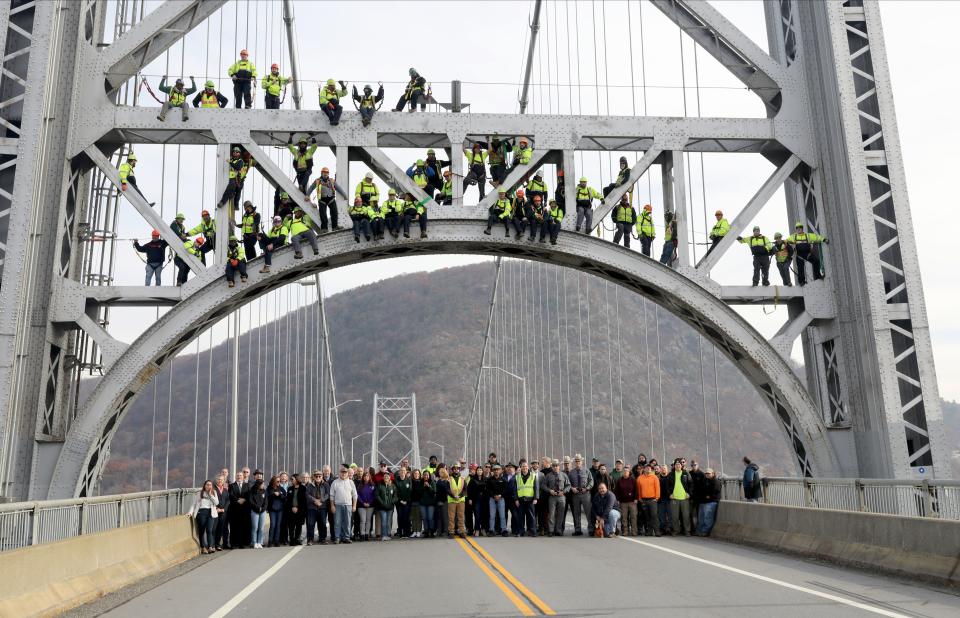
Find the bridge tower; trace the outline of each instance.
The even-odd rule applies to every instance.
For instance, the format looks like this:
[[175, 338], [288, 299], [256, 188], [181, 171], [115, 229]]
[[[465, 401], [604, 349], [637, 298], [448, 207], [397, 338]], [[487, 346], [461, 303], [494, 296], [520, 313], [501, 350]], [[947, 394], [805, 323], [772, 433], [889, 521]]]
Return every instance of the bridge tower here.
[[[803, 338], [807, 393], [819, 415], [816, 431], [827, 435], [838, 461], [830, 473], [866, 477], [943, 477], [949, 474], [937, 385], [878, 7], [873, 0], [814, 1], [766, 0], [769, 53], [748, 38], [710, 4], [693, 0], [650, 0], [766, 103], [769, 118], [756, 123], [738, 119], [631, 119], [629, 139], [646, 151], [631, 177], [634, 181], [655, 161], [663, 166], [666, 202], [681, 215], [686, 204], [682, 151], [727, 151], [727, 144], [741, 144], [768, 157], [778, 167], [744, 211], [755, 215], [781, 184], [786, 186], [790, 216], [832, 239], [828, 279], [806, 286], [790, 303], [791, 318], [769, 343], [768, 354], [782, 364], [797, 337]], [[95, 319], [101, 307], [120, 298], [161, 302], [157, 292], [117, 289], [93, 293], [82, 279], [83, 225], [91, 218], [87, 200], [92, 169], [111, 175], [110, 155], [128, 141], [225, 144], [246, 140], [252, 149], [267, 131], [301, 130], [253, 109], [242, 124], [228, 109], [215, 121], [200, 110], [177, 132], [168, 131], [134, 108], [115, 106], [118, 88], [222, 6], [225, 0], [169, 0], [109, 45], [102, 45], [107, 8], [105, 0], [0, 0], [0, 360], [0, 497], [17, 498], [83, 493], [100, 471], [117, 424], [142, 385], [158, 372], [168, 356], [152, 357], [118, 341]], [[532, 115], [470, 114], [471, 121], [526, 134], [541, 132], [546, 147], [537, 162], [551, 160], [572, 170], [576, 148], [604, 148], [599, 135], [617, 123], [592, 117], [539, 120]], [[104, 382], [121, 381], [127, 386], [108, 406], [73, 399], [80, 337], [95, 340], [103, 359]], [[359, 131], [338, 133], [327, 145], [336, 150], [339, 165], [359, 157], [380, 175], [398, 174], [376, 140]], [[383, 135], [423, 135], [416, 145], [432, 145], [443, 131], [454, 153], [468, 131], [460, 121], [429, 129], [402, 115], [384, 119]], [[680, 273], [723, 302], [763, 302], [756, 291], [727, 296], [708, 274], [732, 241], [697, 264], [681, 257]], [[191, 328], [172, 343], [159, 331], [152, 343], [176, 350], [210, 323], [197, 315]], [[780, 398], [771, 390], [770, 403], [794, 444], [798, 435]], [[292, 183], [263, 156], [269, 181], [297, 196]], [[126, 198], [148, 222], [166, 234], [166, 225], [133, 195]], [[66, 460], [83, 479], [76, 487], [54, 473]], [[571, 194], [574, 174], [567, 173], [567, 195]], [[94, 422], [84, 420], [89, 413], [105, 415]], [[183, 259], [203, 269], [180, 247]], [[454, 209], [463, 206], [458, 185]], [[575, 131], [557, 130], [566, 121]], [[163, 302], [189, 302], [180, 296]]]

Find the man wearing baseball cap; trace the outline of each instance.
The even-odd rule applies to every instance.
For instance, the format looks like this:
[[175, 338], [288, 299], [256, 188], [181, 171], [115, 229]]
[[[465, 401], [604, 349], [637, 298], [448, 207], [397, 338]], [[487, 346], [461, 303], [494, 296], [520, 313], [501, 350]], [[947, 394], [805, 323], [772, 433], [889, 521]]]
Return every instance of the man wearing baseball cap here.
[[449, 493], [447, 497], [448, 531], [449, 536], [453, 539], [455, 529], [462, 539], [466, 537], [465, 516], [466, 482], [460, 475], [460, 468], [459, 464], [453, 464], [449, 478]]

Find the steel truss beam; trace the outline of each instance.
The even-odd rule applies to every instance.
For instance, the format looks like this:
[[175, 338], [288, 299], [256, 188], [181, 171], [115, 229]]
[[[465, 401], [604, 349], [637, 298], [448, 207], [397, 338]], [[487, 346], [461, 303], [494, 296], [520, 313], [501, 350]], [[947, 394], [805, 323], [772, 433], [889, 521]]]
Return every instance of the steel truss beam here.
[[98, 477], [112, 436], [137, 393], [174, 355], [208, 327], [237, 308], [291, 280], [344, 265], [399, 256], [465, 253], [529, 259], [572, 267], [620, 284], [657, 302], [708, 337], [764, 395], [794, 450], [797, 464], [805, 474], [830, 475], [837, 471], [837, 461], [815, 406], [786, 363], [748, 323], [721, 300], [684, 275], [643, 256], [589, 235], [563, 233], [557, 246], [484, 236], [481, 222], [443, 220], [430, 222], [430, 239], [355, 244], [349, 230], [325, 234], [320, 256], [294, 260], [289, 247], [275, 253], [271, 273], [262, 275], [257, 267], [259, 257], [251, 263], [248, 282], [232, 289], [224, 286], [221, 273], [207, 270], [190, 282], [189, 301], [176, 305], [131, 345], [86, 401], [63, 446], [49, 497], [87, 494]]

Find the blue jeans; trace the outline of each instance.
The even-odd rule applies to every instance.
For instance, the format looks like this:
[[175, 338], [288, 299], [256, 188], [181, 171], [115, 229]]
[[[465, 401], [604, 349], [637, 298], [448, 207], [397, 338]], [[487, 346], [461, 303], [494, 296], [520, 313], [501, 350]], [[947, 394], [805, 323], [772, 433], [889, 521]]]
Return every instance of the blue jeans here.
[[323, 541], [326, 539], [326, 510], [322, 509], [308, 509], [306, 515], [306, 524], [307, 528], [306, 533], [308, 542], [313, 542], [315, 529], [318, 528], [317, 535], [318, 540]]
[[270, 516], [269, 543], [274, 544], [280, 544], [281, 530], [283, 526], [283, 510], [274, 510], [270, 509]]
[[266, 517], [266, 511], [260, 513], [252, 512], [251, 510], [251, 544], [254, 545], [263, 543], [264, 528]]
[[620, 512], [612, 508], [609, 514], [608, 514], [604, 523], [604, 531], [605, 535], [609, 536], [613, 534], [616, 529], [619, 520], [621, 515]]
[[657, 505], [659, 523], [659, 527], [662, 532], [666, 532], [668, 530], [672, 530], [671, 515], [671, 509], [669, 500], [664, 501], [659, 501]]
[[715, 524], [716, 515], [718, 504], [717, 502], [707, 502], [699, 505], [698, 514], [698, 520], [697, 533], [703, 535], [709, 535]]
[[148, 262], [145, 267], [145, 286], [150, 286], [151, 279], [155, 277], [155, 286], [161, 286], [161, 275], [164, 265], [162, 262], [158, 263]]
[[381, 536], [385, 538], [391, 536], [393, 517], [393, 508], [388, 510], [378, 510], [380, 525]]
[[505, 501], [501, 498], [498, 502], [491, 497], [489, 500], [489, 523], [488, 530], [495, 530], [496, 517], [500, 516], [499, 519], [502, 531], [507, 531], [507, 527], [505, 515]]
[[217, 520], [211, 516], [211, 509], [207, 508], [198, 510], [195, 516], [195, 521], [199, 539], [200, 546], [205, 549], [215, 546], [215, 528]]
[[435, 530], [434, 525], [434, 515], [435, 507], [432, 505], [419, 505], [421, 515], [421, 519], [424, 532], [431, 532]]
[[333, 535], [335, 541], [343, 541], [351, 539], [352, 505], [343, 505], [337, 504], [335, 507], [335, 531]]
[[664, 242], [663, 248], [660, 259], [660, 263], [670, 266], [672, 259], [674, 248], [674, 240]]

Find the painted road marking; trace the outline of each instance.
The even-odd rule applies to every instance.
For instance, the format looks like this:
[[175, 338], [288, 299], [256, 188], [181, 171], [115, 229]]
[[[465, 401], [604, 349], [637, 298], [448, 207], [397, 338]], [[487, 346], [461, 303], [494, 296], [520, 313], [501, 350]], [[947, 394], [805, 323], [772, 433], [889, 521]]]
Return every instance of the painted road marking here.
[[702, 558], [676, 550], [632, 538], [620, 536], [620, 539], [634, 543], [718, 568], [734, 573], [828, 600], [879, 615], [895, 618], [911, 618], [904, 614], [869, 605], [838, 596], [826, 593], [748, 571], [727, 565]]
[[467, 542], [474, 548], [509, 582], [522, 594], [529, 600], [545, 615], [556, 615], [556, 612], [536, 595], [526, 587], [501, 565], [485, 550], [478, 544], [469, 537], [466, 538]]
[[456, 542], [470, 557], [474, 562], [517, 608], [524, 616], [533, 616], [537, 613], [502, 582], [470, 547], [462, 538], [456, 538]]
[[305, 547], [301, 545], [294, 548], [288, 552], [270, 568], [254, 580], [215, 612], [211, 614], [209, 618], [223, 618], [240, 604], [273, 575], [277, 572], [299, 552]]

